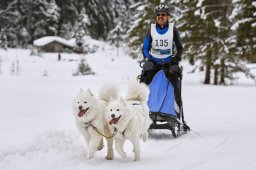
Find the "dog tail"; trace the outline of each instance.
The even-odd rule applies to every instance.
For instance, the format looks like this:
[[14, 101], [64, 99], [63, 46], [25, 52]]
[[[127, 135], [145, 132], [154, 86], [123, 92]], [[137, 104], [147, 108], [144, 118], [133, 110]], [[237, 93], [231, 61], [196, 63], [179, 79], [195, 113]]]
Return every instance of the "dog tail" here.
[[117, 99], [118, 97], [118, 89], [115, 85], [111, 84], [106, 84], [102, 86], [99, 91], [99, 98], [104, 101], [108, 103], [110, 100], [111, 99]]
[[146, 102], [148, 99], [149, 90], [147, 86], [143, 83], [140, 83], [136, 81], [135, 81], [131, 83], [128, 89], [128, 94], [127, 92], [126, 100], [134, 100], [142, 102]]

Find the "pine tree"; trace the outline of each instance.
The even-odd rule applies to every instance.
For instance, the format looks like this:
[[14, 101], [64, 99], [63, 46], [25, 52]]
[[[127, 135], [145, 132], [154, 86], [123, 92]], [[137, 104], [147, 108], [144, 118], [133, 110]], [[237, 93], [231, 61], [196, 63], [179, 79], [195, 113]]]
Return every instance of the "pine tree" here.
[[218, 17], [214, 19], [215, 25], [217, 28], [217, 33], [214, 53], [215, 61], [219, 59], [220, 63], [216, 62], [214, 64], [214, 68], [215, 68], [217, 72], [219, 67], [220, 74], [215, 74], [215, 79], [214, 83], [215, 85], [220, 84], [226, 84], [225, 79], [228, 78], [229, 70], [228, 63], [234, 63], [234, 56], [232, 53], [234, 49], [234, 33], [231, 29], [232, 23], [229, 17], [227, 17], [231, 15], [233, 7], [232, 2], [232, 0], [225, 0], [221, 1], [219, 0], [218, 4], [217, 5], [219, 6], [217, 12]]
[[183, 39], [185, 52], [183, 56], [188, 58], [191, 64], [199, 63], [196, 67], [201, 69], [205, 71], [205, 76], [204, 83], [209, 85], [211, 78], [211, 71], [213, 63], [213, 50], [216, 34], [216, 29], [213, 21], [214, 19], [211, 13], [215, 9], [208, 7], [214, 4], [216, 2], [206, 1], [188, 0], [184, 0], [181, 7], [182, 13], [182, 17], [178, 21], [180, 28], [181, 36]]
[[119, 47], [120, 43], [123, 39], [122, 36], [124, 33], [124, 31], [121, 26], [121, 23], [119, 23], [119, 25], [118, 23], [114, 29], [110, 31], [108, 41], [112, 44], [113, 44], [117, 47]]
[[92, 75], [90, 74], [95, 75], [95, 74], [92, 70], [87, 62], [84, 57], [82, 57], [79, 64], [78, 69], [76, 73], [77, 74], [73, 74], [76, 76], [81, 75]]
[[118, 41], [126, 42], [127, 38], [127, 32], [129, 29], [130, 28], [133, 16], [132, 17], [130, 7], [134, 2], [134, 0], [123, 0], [125, 1], [112, 0], [112, 3], [111, 8], [113, 9], [114, 23], [114, 28], [109, 32], [107, 40], [111, 42], [113, 45], [113, 43], [117, 44]]
[[11, 47], [15, 47], [17, 44], [17, 34], [19, 25], [19, 21], [21, 17], [21, 16], [18, 10], [17, 9], [17, 0], [9, 0], [4, 2], [7, 2], [5, 3], [1, 2], [3, 6], [1, 6], [1, 8], [4, 7], [1, 11], [0, 9], [0, 28], [2, 32], [4, 32], [7, 37], [8, 41], [8, 46]]
[[111, 1], [105, 0], [87, 0], [84, 4], [85, 9], [88, 16], [88, 18], [90, 21], [90, 23], [86, 24], [87, 26], [87, 28], [90, 33], [91, 37], [97, 39], [101, 39], [106, 40], [108, 36], [108, 32], [112, 29], [114, 28], [114, 19], [113, 21], [114, 16], [112, 11], [114, 10], [111, 7]]
[[60, 15], [58, 19], [57, 34], [57, 35], [68, 39], [74, 36], [75, 29], [73, 29], [73, 27], [76, 23], [79, 15], [79, 8], [83, 6], [83, 2], [85, 1], [81, 1], [81, 3], [79, 3], [79, 0], [72, 0], [74, 1], [66, 0], [56, 0], [56, 3], [60, 10], [59, 13]]
[[[194, 65], [197, 60], [201, 60], [202, 61], [203, 56], [201, 55], [203, 50], [207, 47], [204, 46], [205, 42], [203, 42], [204, 38], [206, 37], [205, 34], [206, 33], [204, 21], [203, 16], [200, 15], [200, 5], [197, 0], [183, 0], [181, 6], [180, 4], [180, 9], [182, 14], [181, 18], [179, 18], [177, 22], [178, 26], [181, 36], [183, 44], [185, 50], [184, 51], [183, 57], [188, 59], [190, 63], [190, 64]], [[200, 64], [204, 65], [204, 61]], [[198, 67], [202, 67], [200, 66], [195, 66]]]
[[28, 48], [28, 43], [30, 39], [30, 36], [26, 28], [24, 27], [22, 27], [21, 30], [20, 29], [18, 36], [19, 34], [19, 43], [18, 44], [24, 48]]
[[180, 19], [181, 23], [181, 31], [185, 33], [181, 34], [184, 38], [185, 55], [189, 60], [191, 64], [193, 64], [200, 60], [200, 65], [195, 67], [201, 68], [205, 71], [205, 75], [204, 84], [210, 84], [212, 80], [212, 72], [214, 73], [213, 84], [225, 84], [225, 78], [227, 78], [228, 65], [224, 64], [227, 62], [232, 62], [232, 51], [234, 48], [234, 40], [233, 33], [230, 28], [231, 26], [231, 22], [228, 16], [231, 14], [232, 10], [231, 0], [226, 0], [222, 1], [218, 0], [214, 2], [210, 1], [201, 1], [191, 0], [189, 1], [184, 1], [182, 13], [183, 12], [182, 18]]
[[34, 6], [30, 7], [32, 10], [31, 18], [28, 17], [27, 20], [29, 20], [29, 25], [30, 31], [29, 31], [32, 37], [32, 40], [34, 40], [43, 36], [50, 35], [57, 35], [57, 26], [59, 14], [59, 9], [56, 5], [54, 0], [51, 0], [48, 4], [47, 0], [41, 0], [37, 2], [38, 1], [31, 0], [33, 5]]
[[86, 28], [85, 27], [86, 22], [85, 24], [83, 16], [82, 14], [79, 18], [79, 19], [76, 26], [76, 32], [75, 36], [76, 42], [76, 46], [74, 48], [75, 52], [82, 54], [86, 54], [88, 50], [86, 49], [85, 44], [83, 37], [84, 37], [86, 33], [85, 32]]
[[27, 40], [24, 41], [24, 32], [26, 32], [26, 38], [29, 38], [29, 43], [32, 43], [34, 39], [47, 35], [56, 35], [57, 31], [58, 13], [58, 8], [56, 5], [54, 0], [49, 1], [47, 0], [30, 0], [22, 1], [18, 0], [14, 0], [7, 5], [3, 16], [1, 14], [1, 20], [3, 20], [2, 28], [6, 28], [6, 34], [10, 43], [9, 44], [10, 46], [15, 47], [18, 45], [23, 45]]
[[237, 54], [241, 57], [246, 59], [252, 62], [256, 62], [256, 10], [256, 2], [251, 0], [235, 0], [234, 3], [235, 8], [233, 12], [234, 14], [233, 19], [234, 25], [233, 23], [232, 29], [236, 31], [237, 37], [236, 54]]
[[200, 65], [195, 67], [202, 68], [205, 72], [205, 76], [204, 83], [208, 84], [212, 83], [212, 79], [214, 84], [223, 84], [225, 85], [227, 81], [232, 82], [235, 78], [235, 73], [240, 72], [244, 72], [248, 77], [252, 78], [254, 77], [244, 65], [240, 63], [244, 60], [238, 55], [237, 49], [238, 51], [240, 49], [237, 46], [238, 39], [235, 32], [231, 29], [232, 27], [232, 11], [234, 14], [234, 5], [232, 4], [232, 0], [216, 0], [215, 2], [209, 1], [184, 0], [183, 2], [182, 11], [183, 15], [179, 21], [183, 39], [184, 41], [185, 52], [184, 56], [187, 57], [192, 64], [196, 63], [197, 64], [200, 60]]
[[125, 34], [130, 27], [130, 20], [133, 16], [129, 14], [129, 6], [134, 3], [135, 0], [126, 0], [122, 1], [112, 0], [39, 0], [26, 0], [22, 1], [18, 0], [8, 0], [4, 1], [1, 1], [0, 13], [1, 29], [7, 29], [6, 33], [10, 46], [14, 47], [19, 44], [24, 44], [21, 32], [27, 31], [29, 35], [29, 43], [32, 44], [34, 40], [42, 36], [57, 35], [69, 39], [74, 37], [77, 29], [76, 24], [77, 26], [81, 15], [86, 15], [88, 21], [85, 26], [86, 34], [90, 34], [90, 36], [96, 39], [105, 40], [112, 37], [110, 34], [111, 30], [115, 30], [117, 25], [123, 30], [120, 35], [122, 40], [125, 39]]
[[6, 50], [7, 50], [8, 44], [7, 37], [4, 31], [0, 31], [0, 48]]

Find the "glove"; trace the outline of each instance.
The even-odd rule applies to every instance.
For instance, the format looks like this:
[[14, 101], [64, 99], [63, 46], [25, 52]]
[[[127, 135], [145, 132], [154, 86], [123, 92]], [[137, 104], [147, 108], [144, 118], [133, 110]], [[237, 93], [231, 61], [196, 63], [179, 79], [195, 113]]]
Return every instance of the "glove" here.
[[173, 57], [171, 61], [171, 65], [178, 65], [180, 60], [180, 58], [176, 56], [174, 57]]

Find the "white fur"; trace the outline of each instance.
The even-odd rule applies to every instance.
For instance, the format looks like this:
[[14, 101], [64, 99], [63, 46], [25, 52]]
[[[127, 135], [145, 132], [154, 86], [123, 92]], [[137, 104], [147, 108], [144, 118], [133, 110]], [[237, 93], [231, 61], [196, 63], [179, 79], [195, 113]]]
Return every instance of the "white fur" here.
[[126, 158], [126, 154], [123, 149], [123, 146], [126, 139], [130, 140], [133, 145], [133, 150], [135, 154], [134, 160], [139, 162], [140, 158], [140, 143], [139, 138], [142, 136], [144, 142], [146, 142], [148, 138], [148, 133], [147, 131], [149, 127], [150, 123], [149, 112], [147, 104], [148, 95], [148, 91], [147, 87], [143, 84], [136, 83], [132, 83], [128, 90], [128, 93], [125, 101], [122, 97], [118, 100], [110, 100], [109, 104], [107, 107], [107, 111], [108, 121], [110, 122], [112, 119], [113, 113], [117, 119], [117, 117], [121, 116], [118, 122], [115, 124], [110, 125], [112, 133], [117, 130], [115, 137], [115, 150], [119, 153], [121, 157]]
[[[73, 104], [73, 112], [75, 119], [76, 124], [78, 128], [85, 140], [88, 147], [87, 155], [87, 159], [92, 159], [94, 156], [96, 151], [103, 148], [103, 136], [96, 132], [90, 125], [92, 125], [97, 128], [100, 132], [106, 136], [111, 136], [110, 128], [107, 121], [105, 113], [106, 111], [106, 105], [111, 97], [117, 97], [117, 90], [113, 85], [111, 88], [108, 86], [104, 86], [108, 88], [102, 88], [100, 93], [101, 99], [96, 98], [93, 94], [89, 89], [85, 91], [81, 89], [79, 93], [75, 98]], [[108, 149], [106, 159], [110, 160], [114, 158], [113, 151], [113, 139], [107, 139], [107, 143]], [[89, 107], [88, 111], [81, 117], [77, 116], [80, 111], [79, 107], [85, 109]]]
[[140, 101], [145, 103], [146, 101], [147, 103], [149, 93], [149, 89], [148, 88], [145, 84], [136, 82], [137, 81], [135, 81], [131, 83], [128, 89], [128, 94], [127, 92], [126, 100], [135, 100]]
[[106, 84], [100, 88], [99, 93], [99, 98], [107, 103], [109, 102], [110, 98], [115, 99], [119, 98], [118, 97], [118, 89], [112, 84]]

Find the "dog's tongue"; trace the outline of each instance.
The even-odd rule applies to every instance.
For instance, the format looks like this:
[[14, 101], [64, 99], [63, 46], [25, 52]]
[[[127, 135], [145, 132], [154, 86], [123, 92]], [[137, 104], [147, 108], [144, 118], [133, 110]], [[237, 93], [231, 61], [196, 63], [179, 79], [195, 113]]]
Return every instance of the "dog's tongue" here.
[[109, 121], [109, 123], [110, 125], [115, 124], [118, 122], [119, 118], [113, 118], [113, 119]]
[[84, 110], [80, 110], [80, 112], [78, 114], [79, 117], [82, 117], [89, 109], [89, 107]]
[[86, 110], [80, 110], [80, 112], [78, 114], [79, 117], [82, 117], [86, 112]]

